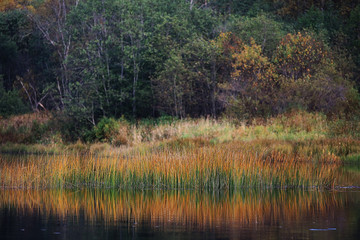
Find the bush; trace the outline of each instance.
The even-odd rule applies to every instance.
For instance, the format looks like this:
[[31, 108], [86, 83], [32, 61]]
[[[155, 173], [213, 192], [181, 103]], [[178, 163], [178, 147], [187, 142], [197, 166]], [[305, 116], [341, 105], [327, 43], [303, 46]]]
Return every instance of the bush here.
[[55, 117], [55, 120], [53, 124], [55, 126], [53, 130], [58, 130], [61, 134], [62, 139], [66, 142], [75, 142], [80, 139], [84, 140], [91, 141], [96, 137], [92, 136], [91, 125], [86, 120], [79, 118], [73, 118], [61, 112], [58, 112]]
[[96, 140], [102, 142], [107, 142], [117, 146], [123, 145], [128, 143], [128, 123], [123, 119], [119, 119], [121, 120], [117, 121], [113, 118], [109, 118], [105, 117], [100, 120], [100, 121], [93, 129], [93, 133], [95, 137]]
[[347, 119], [345, 118], [340, 118], [334, 121], [333, 121], [329, 124], [328, 135], [331, 137], [338, 137], [340, 136], [345, 137], [350, 136], [354, 138], [360, 139], [360, 116], [356, 115], [354, 115]]
[[48, 125], [46, 124], [42, 124], [35, 120], [34, 120], [30, 129], [29, 134], [26, 140], [26, 142], [31, 143], [33, 143], [37, 142], [42, 139], [48, 130]]
[[29, 110], [27, 106], [23, 103], [17, 91], [12, 91], [6, 92], [3, 88], [2, 82], [0, 80], [0, 116], [8, 117], [8, 116], [27, 112]]
[[0, 144], [8, 142], [15, 143], [22, 143], [29, 144], [38, 143], [49, 137], [52, 133], [51, 132], [50, 120], [48, 114], [38, 113], [34, 113], [30, 114], [25, 114], [21, 115], [13, 116], [7, 119], [0, 120]]

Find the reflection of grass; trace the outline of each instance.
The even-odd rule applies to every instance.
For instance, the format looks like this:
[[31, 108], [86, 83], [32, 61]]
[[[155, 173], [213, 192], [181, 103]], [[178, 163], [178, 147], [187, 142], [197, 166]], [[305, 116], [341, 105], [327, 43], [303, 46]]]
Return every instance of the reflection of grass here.
[[337, 170], [336, 177], [336, 182], [337, 182], [339, 186], [354, 186], [359, 187], [360, 185], [360, 166], [359, 164], [353, 165], [355, 164], [345, 164], [345, 165]]
[[124, 192], [112, 191], [91, 191], [87, 190], [77, 191], [58, 191], [50, 190], [44, 191], [5, 190], [0, 192], [0, 208], [12, 207], [20, 211], [37, 211], [45, 215], [52, 214], [62, 218], [69, 216], [78, 216], [82, 213], [88, 221], [94, 221], [101, 220], [108, 224], [115, 223], [119, 221], [134, 223], [150, 222], [151, 227], [160, 226], [164, 228], [170, 227], [175, 223], [183, 223], [199, 229], [218, 226], [227, 226], [229, 220], [234, 220], [243, 226], [256, 225], [277, 225], [279, 221], [300, 223], [302, 219], [316, 212], [318, 217], [328, 218], [327, 212], [343, 207], [347, 202], [347, 198], [340, 198], [334, 193], [303, 191], [251, 191], [247, 190], [234, 193], [221, 192], [209, 193], [171, 191], [143, 191], [139, 192], [129, 191]]
[[330, 152], [314, 153], [307, 150], [298, 150], [307, 147], [290, 144], [287, 148], [279, 149], [280, 142], [267, 141], [233, 142], [214, 145], [205, 143], [200, 139], [195, 141], [182, 140], [182, 141], [169, 142], [156, 148], [151, 147], [138, 151], [128, 151], [121, 154], [113, 154], [108, 157], [93, 154], [85, 155], [68, 154], [58, 155], [29, 156], [28, 160], [25, 162], [15, 157], [10, 160], [0, 160], [0, 183], [3, 187], [46, 188], [82, 187], [86, 186], [147, 189], [151, 188], [204, 189], [210, 190], [227, 189], [231, 190], [246, 187], [328, 187], [332, 187], [334, 183], [334, 171], [338, 166], [340, 159]]
[[352, 172], [359, 173], [360, 175], [360, 164], [345, 164], [342, 168], [346, 170], [346, 171], [350, 171]]
[[348, 164], [360, 164], [360, 153], [353, 153], [355, 154], [350, 154], [344, 157], [343, 158], [344, 162]]

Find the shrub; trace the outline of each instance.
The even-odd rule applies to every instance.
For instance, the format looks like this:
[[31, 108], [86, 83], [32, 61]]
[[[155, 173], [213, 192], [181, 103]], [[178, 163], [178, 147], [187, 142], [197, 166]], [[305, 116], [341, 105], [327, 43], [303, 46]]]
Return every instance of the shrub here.
[[48, 113], [34, 113], [30, 114], [25, 114], [21, 115], [13, 116], [7, 119], [0, 120], [0, 143], [12, 142], [13, 143], [37, 143], [42, 140], [48, 137], [52, 134], [50, 130], [50, 119]]
[[1, 78], [0, 79], [0, 116], [2, 116], [7, 117], [11, 115], [24, 113], [28, 111], [29, 110], [27, 106], [23, 103], [17, 91], [12, 91], [6, 92], [3, 88]]
[[117, 146], [123, 145], [128, 143], [128, 123], [123, 119], [119, 119], [121, 120], [117, 121], [113, 118], [107, 118], [105, 117], [100, 120], [100, 122], [93, 128], [93, 132], [97, 141], [103, 142], [107, 142]]

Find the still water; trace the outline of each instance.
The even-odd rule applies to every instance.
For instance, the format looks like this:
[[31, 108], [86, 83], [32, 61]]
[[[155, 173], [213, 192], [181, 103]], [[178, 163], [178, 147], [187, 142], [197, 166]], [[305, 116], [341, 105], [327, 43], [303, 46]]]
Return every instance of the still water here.
[[157, 190], [137, 191], [84, 189], [80, 190], [16, 190], [4, 189], [0, 190], [0, 239], [158, 239], [328, 239], [360, 239], [360, 190], [354, 187], [329, 191], [309, 190], [244, 190], [236, 192], [213, 192], [179, 191]]

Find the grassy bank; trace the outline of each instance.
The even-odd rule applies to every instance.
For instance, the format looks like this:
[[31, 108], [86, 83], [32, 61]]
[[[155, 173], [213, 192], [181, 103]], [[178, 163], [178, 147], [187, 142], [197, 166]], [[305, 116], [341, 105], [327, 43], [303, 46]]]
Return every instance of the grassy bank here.
[[349, 162], [355, 163], [359, 161], [360, 151], [360, 122], [355, 120], [349, 121], [338, 119], [329, 119], [320, 113], [293, 112], [265, 120], [255, 119], [250, 123], [238, 122], [227, 119], [186, 119], [182, 120], [170, 118], [163, 118], [152, 120], [144, 120], [132, 123], [125, 120], [105, 119], [87, 133], [87, 139], [79, 139], [74, 142], [67, 142], [61, 131], [60, 127], [50, 114], [39, 113], [35, 114], [28, 114], [0, 120], [0, 153], [20, 153], [53, 154], [74, 153], [98, 155], [108, 155], [126, 154], [130, 152], [151, 152], [164, 146], [171, 145], [175, 148], [194, 148], [207, 145], [216, 145], [234, 142], [257, 142], [258, 149], [274, 146], [274, 150], [278, 150], [282, 152], [295, 154], [299, 152], [318, 157], [322, 154], [333, 154]]
[[[320, 114], [297, 112], [264, 121], [257, 120], [250, 124], [236, 123], [229, 120], [196, 119], [184, 120], [174, 120], [163, 122], [151, 122], [147, 121], [131, 124], [122, 120], [108, 120], [104, 123], [95, 127], [93, 133], [96, 141], [88, 142], [65, 143], [58, 132], [50, 131], [50, 118], [43, 117], [43, 123], [35, 123], [35, 129], [41, 129], [38, 142], [34, 144], [8, 141], [0, 145], [0, 150], [4, 153], [38, 153], [20, 158], [16, 155], [10, 154], [0, 155], [0, 185], [5, 188], [69, 188], [95, 187], [139, 189], [157, 188], [166, 189], [189, 189], [212, 190], [227, 189], [231, 190], [250, 187], [268, 188], [309, 187], [332, 188], [338, 184], [334, 173], [344, 161], [358, 162], [360, 151], [360, 141], [355, 130], [358, 126], [354, 122], [350, 127], [337, 120], [330, 121]], [[27, 137], [34, 129], [34, 120], [22, 125], [14, 121], [7, 120], [7, 125], [1, 124], [3, 136], [10, 132], [15, 136], [20, 132]], [[15, 124], [19, 125], [16, 129]]]
[[129, 122], [124, 119], [102, 119], [96, 126], [79, 136], [77, 143], [66, 140], [67, 129], [62, 129], [64, 123], [60, 121], [50, 113], [37, 113], [20, 115], [5, 119], [0, 119], [0, 146], [6, 146], [10, 149], [9, 145], [27, 146], [34, 145], [41, 153], [40, 145], [59, 148], [63, 152], [65, 146], [78, 145], [82, 143], [92, 144], [97, 143], [107, 143], [113, 146], [132, 146], [144, 143], [151, 143], [171, 139], [183, 139], [202, 138], [212, 143], [219, 143], [237, 140], [249, 141], [259, 139], [297, 141], [340, 138], [345, 139], [360, 139], [360, 123], [357, 119], [347, 120], [334, 118], [330, 119], [319, 113], [309, 113], [301, 111], [297, 111], [267, 119], [254, 119], [250, 122], [240, 122], [226, 118], [217, 120], [208, 118], [192, 119], [179, 119], [168, 117], [156, 119], [146, 119], [134, 122]]

